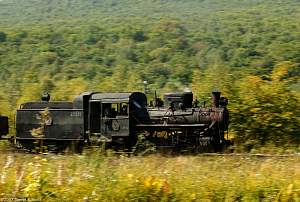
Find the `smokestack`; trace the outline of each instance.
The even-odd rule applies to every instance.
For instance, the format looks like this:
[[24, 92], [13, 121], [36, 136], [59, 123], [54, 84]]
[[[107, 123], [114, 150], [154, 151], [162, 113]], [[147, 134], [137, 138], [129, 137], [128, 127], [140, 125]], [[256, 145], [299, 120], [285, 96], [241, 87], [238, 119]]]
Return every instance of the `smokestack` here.
[[49, 102], [50, 98], [50, 94], [48, 93], [46, 93], [42, 95], [41, 100], [45, 102]]
[[219, 107], [219, 104], [221, 92], [212, 92], [212, 107], [217, 108], [215, 107]]

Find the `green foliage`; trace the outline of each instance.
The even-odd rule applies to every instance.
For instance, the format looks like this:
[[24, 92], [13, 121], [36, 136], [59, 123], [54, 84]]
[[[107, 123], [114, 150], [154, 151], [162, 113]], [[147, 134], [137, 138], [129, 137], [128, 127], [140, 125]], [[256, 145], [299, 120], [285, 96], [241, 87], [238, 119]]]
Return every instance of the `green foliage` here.
[[236, 134], [236, 140], [241, 143], [242, 143], [250, 149], [254, 147], [259, 147], [268, 144], [272, 144], [276, 146], [285, 146], [289, 147], [293, 146], [298, 146], [300, 142], [299, 134], [300, 116], [300, 106], [299, 99], [295, 93], [289, 87], [289, 80], [284, 79], [288, 74], [289, 70], [293, 68], [292, 64], [287, 61], [276, 66], [271, 73], [270, 80], [264, 80], [256, 76], [249, 76], [238, 82], [235, 102], [231, 110], [233, 114], [232, 126]]
[[[39, 100], [42, 93], [49, 92], [53, 100], [72, 100], [75, 95], [83, 91], [100, 91], [104, 92], [121, 91], [143, 91], [143, 81], [148, 81], [148, 86], [152, 91], [157, 90], [158, 94], [170, 91], [181, 91], [186, 88], [191, 88], [199, 100], [208, 102], [211, 90], [221, 90], [230, 100], [230, 108], [234, 114], [231, 121], [232, 131], [239, 139], [243, 136], [250, 141], [257, 141], [259, 135], [266, 141], [287, 143], [287, 137], [294, 137], [298, 122], [294, 116], [298, 116], [300, 85], [299, 23], [300, 3], [296, 0], [283, 2], [278, 0], [252, 0], [246, 1], [230, 0], [203, 0], [199, 1], [189, 0], [160, 1], [152, 0], [137, 1], [129, 0], [84, 0], [61, 0], [43, 1], [27, 0], [22, 2], [15, 0], [1, 0], [0, 5], [0, 109], [2, 114], [7, 114], [13, 120], [15, 109], [23, 102], [31, 100]], [[247, 116], [253, 117], [251, 108], [261, 108], [260, 113], [270, 116], [270, 120], [262, 125], [257, 117], [246, 119]], [[290, 66], [287, 71], [278, 67], [284, 64]], [[287, 106], [288, 112], [293, 114], [287, 116], [282, 106]], [[288, 140], [298, 142], [296, 137]]]
[[5, 42], [6, 40], [7, 36], [4, 32], [0, 32], [0, 42]]
[[206, 156], [164, 157], [156, 155], [145, 157], [136, 157], [114, 156], [106, 157], [96, 152], [86, 151], [85, 155], [38, 155], [34, 157], [28, 154], [0, 154], [1, 178], [0, 192], [1, 198], [15, 198], [21, 200], [56, 201], [182, 201], [273, 201], [299, 201], [300, 193], [299, 188], [300, 184], [299, 158], [291, 156], [286, 158], [274, 157], [259, 158], [250, 156], [245, 157], [233, 156], [210, 157]]

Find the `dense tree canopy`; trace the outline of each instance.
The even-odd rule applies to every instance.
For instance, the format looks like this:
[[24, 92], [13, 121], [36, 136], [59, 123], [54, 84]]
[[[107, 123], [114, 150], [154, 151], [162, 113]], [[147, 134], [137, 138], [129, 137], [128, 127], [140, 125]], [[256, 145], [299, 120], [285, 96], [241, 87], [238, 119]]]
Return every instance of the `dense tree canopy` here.
[[230, 108], [233, 114], [231, 131], [241, 142], [254, 140], [262, 145], [269, 141], [280, 144], [281, 140], [299, 143], [299, 136], [300, 48], [300, 2], [296, 0], [283, 1], [275, 0], [198, 0], [145, 0], [141, 1], [127, 0], [54, 0], [50, 1], [34, 0], [1, 0], [0, 5], [0, 113], [5, 113], [12, 117], [15, 109], [21, 102], [37, 99], [45, 91], [50, 92], [53, 100], [71, 99], [78, 93], [87, 90], [104, 91], [143, 91], [143, 80], [148, 81], [150, 91], [157, 90], [160, 94], [169, 91], [180, 91], [186, 88], [192, 89], [196, 97], [205, 101], [213, 90], [221, 90], [230, 100]]

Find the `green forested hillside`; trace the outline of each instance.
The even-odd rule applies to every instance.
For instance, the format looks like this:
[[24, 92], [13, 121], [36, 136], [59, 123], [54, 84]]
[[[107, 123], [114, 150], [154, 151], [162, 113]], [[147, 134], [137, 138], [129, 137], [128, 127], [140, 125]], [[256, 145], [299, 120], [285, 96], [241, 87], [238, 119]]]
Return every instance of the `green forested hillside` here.
[[290, 143], [299, 143], [300, 107], [299, 101], [300, 47], [300, 2], [296, 0], [275, 1], [270, 0], [98, 0], [0, 0], [0, 113], [12, 116], [19, 103], [39, 98], [42, 92], [49, 91], [53, 100], [72, 99], [74, 95], [86, 90], [107, 91], [122, 91], [143, 90], [143, 81], [148, 80], [150, 90], [156, 89], [160, 93], [168, 91], [180, 91], [187, 87], [191, 88], [198, 98], [207, 99], [211, 90], [220, 90], [229, 97], [232, 116], [231, 132], [242, 142], [252, 145], [264, 145], [270, 142], [275, 144]]
[[257, 15], [257, 18], [247, 20], [254, 20], [261, 19], [268, 16], [270, 17], [281, 18], [288, 16], [294, 17], [299, 16], [299, 1], [295, 0], [284, 1], [276, 0], [272, 1], [268, 0], [263, 1], [259, 0], [205, 0], [87, 0], [83, 1], [79, 0], [46, 0], [42, 1], [38, 0], [1, 0], [1, 9], [0, 13], [2, 17], [1, 24], [13, 23], [18, 24], [44, 22], [53, 23], [53, 21], [76, 20], [88, 19], [92, 21], [106, 18], [108, 21], [118, 21], [126, 19], [139, 18], [148, 18], [155, 20], [167, 17], [188, 20], [188, 24], [192, 24], [196, 27], [199, 26], [199, 22], [207, 22], [208, 19], [214, 16], [217, 18], [224, 16], [224, 14], [229, 14], [232, 16], [244, 17], [248, 14], [253, 15]]

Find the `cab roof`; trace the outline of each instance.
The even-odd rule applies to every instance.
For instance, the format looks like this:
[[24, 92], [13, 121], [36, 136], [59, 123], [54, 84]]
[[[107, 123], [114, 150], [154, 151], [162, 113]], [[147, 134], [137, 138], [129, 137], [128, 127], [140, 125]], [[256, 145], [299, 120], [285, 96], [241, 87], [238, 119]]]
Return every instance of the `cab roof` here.
[[132, 99], [135, 100], [140, 100], [145, 101], [147, 100], [145, 94], [140, 92], [133, 92], [129, 93], [96, 93], [91, 95], [91, 99], [89, 100], [94, 101], [111, 102], [130, 102], [128, 101]]

